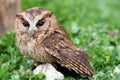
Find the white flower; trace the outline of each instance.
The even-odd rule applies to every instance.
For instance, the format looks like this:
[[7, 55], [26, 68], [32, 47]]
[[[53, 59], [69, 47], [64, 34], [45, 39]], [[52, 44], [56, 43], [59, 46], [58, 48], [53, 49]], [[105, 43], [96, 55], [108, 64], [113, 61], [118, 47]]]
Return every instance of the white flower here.
[[114, 72], [115, 73], [120, 74], [120, 63], [119, 65], [115, 67]]

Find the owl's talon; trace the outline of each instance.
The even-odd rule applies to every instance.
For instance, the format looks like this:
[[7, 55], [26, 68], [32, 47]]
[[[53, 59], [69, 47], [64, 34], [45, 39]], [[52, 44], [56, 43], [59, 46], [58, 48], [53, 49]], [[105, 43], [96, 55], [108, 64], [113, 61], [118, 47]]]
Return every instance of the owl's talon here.
[[44, 63], [36, 61], [34, 62], [33, 62], [30, 68], [31, 71], [35, 70], [38, 65], [39, 67], [39, 65]]
[[31, 72], [32, 71], [38, 66], [35, 66], [33, 63], [30, 68]]

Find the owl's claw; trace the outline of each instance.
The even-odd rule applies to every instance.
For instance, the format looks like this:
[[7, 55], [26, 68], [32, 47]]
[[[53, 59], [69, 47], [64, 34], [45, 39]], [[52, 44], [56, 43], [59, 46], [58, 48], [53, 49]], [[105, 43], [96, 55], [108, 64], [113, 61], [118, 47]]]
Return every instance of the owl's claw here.
[[32, 71], [38, 66], [35, 66], [33, 63], [30, 68], [31, 72]]
[[39, 65], [44, 63], [42, 62], [40, 62], [36, 61], [34, 62], [33, 62], [30, 68], [31, 71], [35, 70], [38, 65], [39, 67]]

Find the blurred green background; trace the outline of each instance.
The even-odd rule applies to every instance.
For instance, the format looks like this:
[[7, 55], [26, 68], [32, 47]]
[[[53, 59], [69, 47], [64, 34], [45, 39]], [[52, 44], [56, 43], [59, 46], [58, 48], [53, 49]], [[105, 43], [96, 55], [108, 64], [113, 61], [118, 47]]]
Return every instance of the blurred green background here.
[[[94, 44], [93, 45], [89, 47], [87, 51], [89, 56], [91, 57], [91, 64], [96, 73], [93, 77], [87, 79], [83, 78], [77, 78], [77, 80], [120, 80], [120, 73], [115, 73], [115, 68], [118, 68], [120, 71], [120, 32], [120, 1], [118, 0], [21, 0], [21, 4], [22, 10], [25, 10], [29, 8], [37, 6], [47, 8], [47, 9], [52, 11], [56, 16], [60, 24], [61, 25], [65, 28], [71, 39], [76, 45], [77, 47], [82, 48], [92, 42]], [[20, 53], [19, 49], [16, 47], [16, 43], [14, 31], [10, 32], [8, 32], [4, 35], [0, 37], [0, 80], [37, 80], [45, 78], [42, 74], [38, 76], [35, 76], [31, 74], [27, 74], [26, 71], [30, 66], [31, 64], [31, 59], [21, 54]], [[76, 80], [76, 79], [70, 76], [65, 78], [65, 80]]]

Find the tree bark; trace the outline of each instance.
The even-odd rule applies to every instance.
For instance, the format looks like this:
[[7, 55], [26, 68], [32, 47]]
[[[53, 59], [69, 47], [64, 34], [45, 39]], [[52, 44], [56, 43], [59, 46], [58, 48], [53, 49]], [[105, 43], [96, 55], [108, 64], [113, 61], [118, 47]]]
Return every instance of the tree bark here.
[[19, 7], [21, 7], [20, 4], [20, 0], [0, 0], [0, 34], [4, 33], [6, 31], [10, 30], [14, 28], [14, 22], [16, 13], [20, 12], [21, 8]]
[[0, 13], [0, 35], [4, 33], [5, 31], [4, 26], [3, 28], [3, 23], [2, 18]]

